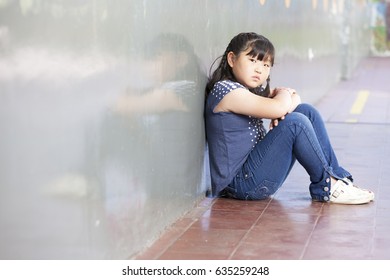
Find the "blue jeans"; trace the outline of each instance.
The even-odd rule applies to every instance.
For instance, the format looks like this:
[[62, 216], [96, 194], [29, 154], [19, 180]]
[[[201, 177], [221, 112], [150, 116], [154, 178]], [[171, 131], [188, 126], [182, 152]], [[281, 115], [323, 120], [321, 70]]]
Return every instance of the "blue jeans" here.
[[352, 178], [351, 174], [340, 166], [330, 142], [323, 120], [318, 111], [312, 106], [308, 104], [300, 104], [295, 111], [289, 114], [275, 127], [267, 133], [263, 140], [259, 142], [251, 152], [241, 169], [230, 184], [224, 191], [228, 196], [245, 200], [257, 200], [264, 199], [275, 193], [286, 179], [296, 160], [302, 165], [309, 175], [311, 183], [309, 188], [312, 199], [319, 201], [328, 201], [330, 193], [331, 176], [337, 179], [341, 179], [347, 177]]

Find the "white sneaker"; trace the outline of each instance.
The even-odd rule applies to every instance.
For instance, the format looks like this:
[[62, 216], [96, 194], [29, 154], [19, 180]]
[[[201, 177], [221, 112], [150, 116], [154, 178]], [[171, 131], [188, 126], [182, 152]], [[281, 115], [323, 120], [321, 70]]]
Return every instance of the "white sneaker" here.
[[331, 187], [331, 193], [329, 201], [332, 203], [341, 204], [364, 204], [369, 202], [374, 199], [374, 194], [370, 191], [361, 189], [354, 185], [348, 180], [339, 180]]
[[368, 192], [368, 193], [371, 197], [371, 201], [373, 201], [375, 197], [374, 191], [373, 193], [371, 190], [363, 189], [356, 185], [354, 185], [352, 181], [347, 178], [343, 178], [343, 182], [344, 181], [348, 182], [348, 184], [358, 188], [366, 192]]

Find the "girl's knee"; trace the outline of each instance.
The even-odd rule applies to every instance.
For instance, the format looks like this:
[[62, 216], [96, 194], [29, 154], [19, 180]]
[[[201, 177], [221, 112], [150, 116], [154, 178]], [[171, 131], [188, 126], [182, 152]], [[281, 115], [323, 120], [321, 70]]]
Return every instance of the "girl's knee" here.
[[313, 105], [306, 103], [302, 103], [298, 105], [295, 111], [304, 111], [309, 110], [309, 111], [314, 109], [315, 111], [315, 107]]
[[293, 132], [294, 134], [303, 129], [312, 129], [312, 124], [308, 116], [307, 116], [302, 113], [297, 112], [293, 112], [289, 114], [288, 114], [283, 121], [279, 123], [279, 126], [281, 126], [281, 129], [287, 129]]
[[295, 112], [290, 113], [286, 115], [284, 121], [285, 119], [286, 123], [310, 123], [310, 122], [307, 116], [302, 113], [294, 111]]
[[320, 115], [318, 111], [313, 105], [305, 103], [301, 103], [303, 104], [298, 105], [294, 112], [302, 113], [303, 114], [308, 117], [310, 117]]

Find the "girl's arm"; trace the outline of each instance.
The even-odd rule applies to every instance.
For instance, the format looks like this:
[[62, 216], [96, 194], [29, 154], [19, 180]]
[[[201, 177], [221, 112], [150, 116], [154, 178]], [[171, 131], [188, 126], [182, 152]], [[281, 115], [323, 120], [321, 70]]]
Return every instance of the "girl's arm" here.
[[[297, 94], [295, 90], [288, 88], [284, 88], [286, 89], [290, 92], [291, 96], [292, 102], [291, 106], [288, 112], [289, 113], [293, 112], [300, 103], [301, 105], [301, 99], [299, 95]], [[283, 120], [285, 116], [280, 117], [282, 118], [272, 119], [269, 126], [269, 128], [270, 130], [277, 126], [280, 120]], [[271, 92], [274, 93], [274, 92], [275, 91]]]
[[289, 113], [293, 112], [300, 103], [301, 105], [301, 97], [297, 94], [295, 90], [291, 89], [289, 89], [291, 94], [292, 104], [288, 112]]
[[248, 90], [243, 88], [239, 88], [227, 93], [215, 108], [213, 112], [231, 112], [258, 118], [277, 119], [287, 114], [294, 106], [289, 89], [283, 88], [278, 89], [273, 93], [273, 97], [271, 98], [259, 96], [254, 94]]
[[142, 113], [146, 114], [151, 113], [162, 113], [168, 111], [188, 111], [188, 108], [178, 96], [172, 90], [166, 89], [155, 89], [147, 93], [139, 94], [134, 93], [120, 96], [119, 98], [114, 106], [114, 110], [119, 113], [123, 115], [129, 115]]
[[298, 105], [301, 104], [301, 98], [294, 89], [290, 88], [276, 88], [278, 89], [274, 89], [272, 93], [276, 96], [281, 89], [286, 90], [290, 93], [291, 97], [291, 99], [292, 103], [290, 109], [288, 110], [288, 114], [289, 113], [293, 112]]

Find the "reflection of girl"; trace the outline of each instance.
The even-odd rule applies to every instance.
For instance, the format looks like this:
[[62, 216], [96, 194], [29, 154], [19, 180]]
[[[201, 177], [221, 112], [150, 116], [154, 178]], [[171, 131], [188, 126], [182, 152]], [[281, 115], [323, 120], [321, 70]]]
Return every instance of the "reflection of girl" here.
[[[190, 182], [196, 180], [199, 175], [195, 172], [187, 174], [193, 164], [197, 162], [201, 165], [202, 157], [197, 149], [201, 149], [203, 145], [201, 134], [204, 129], [201, 117], [203, 109], [203, 89], [199, 87], [205, 83], [205, 76], [200, 69], [197, 57], [192, 46], [184, 36], [178, 34], [164, 33], [150, 41], [143, 50], [144, 59], [142, 60], [140, 77], [148, 85], [142, 89], [129, 87], [127, 91], [117, 100], [115, 107], [117, 118], [126, 118], [125, 122], [137, 126], [133, 130], [128, 132], [130, 141], [117, 147], [127, 146], [130, 153], [125, 159], [135, 163], [134, 168], [141, 169], [139, 173], [146, 172], [142, 179], [150, 181], [150, 185], [159, 180], [160, 185], [166, 181], [171, 187], [178, 186], [182, 189], [185, 183], [180, 181], [183, 177]], [[154, 169], [154, 174], [150, 174], [150, 169]]]
[[196, 172], [190, 172], [194, 167], [199, 170], [203, 161], [202, 149], [204, 144], [204, 139], [200, 136], [203, 131], [203, 122], [201, 117], [203, 100], [203, 94], [198, 85], [203, 84], [197, 58], [192, 47], [183, 36], [172, 34], [162, 34], [147, 44], [141, 52], [143, 56], [137, 67], [136, 72], [131, 74], [132, 82], [126, 91], [116, 100], [113, 110], [104, 122], [101, 133], [102, 137], [100, 153], [102, 184], [104, 189], [107, 211], [114, 213], [113, 217], [122, 217], [127, 215], [126, 220], [136, 216], [143, 218], [148, 215], [145, 227], [150, 223], [158, 223], [156, 212], [161, 215], [176, 205], [168, 202], [173, 194], [193, 192], [201, 176]]
[[[207, 97], [205, 112], [207, 137], [209, 145], [211, 176], [214, 194], [224, 194], [233, 198], [251, 200], [264, 199], [276, 192], [286, 179], [296, 159], [300, 162], [310, 176], [310, 192], [313, 200], [347, 204], [358, 204], [367, 203], [374, 199], [374, 194], [370, 191], [361, 189], [353, 185], [351, 174], [340, 166], [329, 140], [325, 126], [317, 110], [310, 105], [301, 103], [299, 95], [291, 88], [283, 88], [269, 89], [267, 81], [274, 61], [274, 48], [271, 42], [263, 36], [253, 33], [241, 33], [234, 37], [228, 45], [219, 65], [212, 75], [207, 85], [206, 92]], [[267, 134], [262, 122], [262, 118], [271, 119], [270, 130]]]
[[195, 101], [195, 95], [199, 96], [197, 86], [202, 83], [202, 74], [198, 65], [198, 59], [194, 52], [193, 48], [185, 38], [181, 35], [168, 33], [158, 36], [147, 45], [144, 51], [145, 59], [142, 63], [142, 68], [143, 76], [153, 83], [152, 88], [141, 91], [130, 88], [127, 93], [119, 98], [116, 109], [124, 115], [130, 115], [136, 113], [160, 113], [170, 111], [189, 111]]

